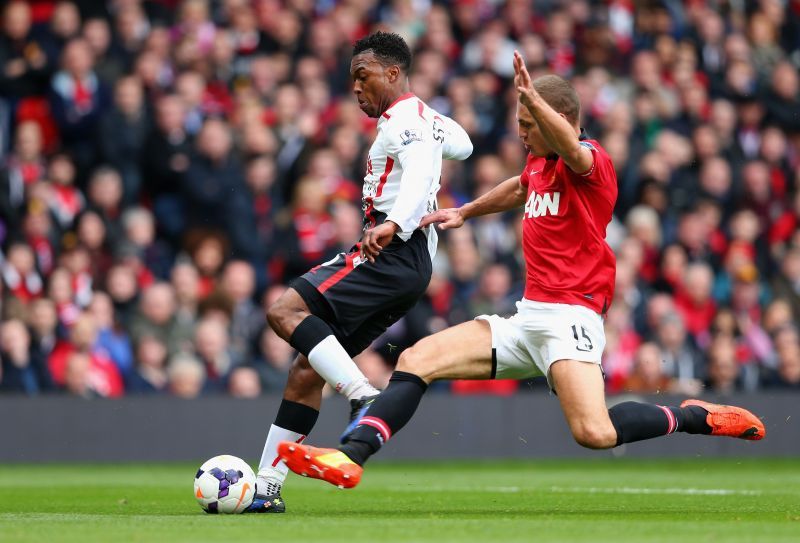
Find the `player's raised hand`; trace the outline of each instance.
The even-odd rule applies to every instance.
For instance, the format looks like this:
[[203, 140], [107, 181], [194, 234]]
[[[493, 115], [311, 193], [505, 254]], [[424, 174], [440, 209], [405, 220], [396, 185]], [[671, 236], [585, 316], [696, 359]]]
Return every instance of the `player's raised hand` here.
[[464, 224], [464, 218], [459, 209], [457, 208], [446, 208], [444, 209], [440, 209], [423, 217], [419, 225], [421, 228], [433, 224], [438, 223], [439, 229], [444, 230], [452, 228], [458, 228]]
[[398, 225], [390, 221], [385, 222], [365, 231], [361, 243], [361, 251], [362, 257], [366, 258], [369, 262], [374, 263], [376, 258], [382, 249], [390, 243], [394, 235], [399, 229]]
[[531, 78], [526, 66], [524, 60], [519, 52], [514, 50], [514, 72], [515, 70], [514, 83], [516, 88], [520, 96], [521, 103], [527, 107], [531, 107], [538, 94], [533, 86]]

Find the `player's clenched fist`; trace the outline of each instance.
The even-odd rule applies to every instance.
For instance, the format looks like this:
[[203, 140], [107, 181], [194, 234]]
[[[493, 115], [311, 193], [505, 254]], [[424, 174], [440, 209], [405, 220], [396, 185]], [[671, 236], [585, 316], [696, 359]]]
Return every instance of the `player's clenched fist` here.
[[464, 224], [465, 219], [459, 208], [447, 208], [438, 210], [423, 217], [419, 226], [423, 228], [431, 224], [438, 223], [440, 230], [445, 230], [452, 228], [458, 228]]

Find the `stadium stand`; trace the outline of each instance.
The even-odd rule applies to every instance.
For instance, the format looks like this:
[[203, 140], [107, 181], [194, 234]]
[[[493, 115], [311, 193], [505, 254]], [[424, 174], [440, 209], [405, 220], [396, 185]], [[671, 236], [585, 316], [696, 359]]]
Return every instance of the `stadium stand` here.
[[[609, 393], [735, 394], [767, 389], [800, 389], [800, 1], [711, 2], [671, 0], [636, 2], [621, 0], [393, 0], [304, 1], [300, 0], [5, 1], [0, 53], [0, 290], [0, 394], [66, 394], [92, 398], [140, 394], [256, 396], [282, 390], [294, 352], [265, 325], [265, 310], [292, 278], [353, 244], [360, 232], [360, 185], [375, 122], [361, 113], [349, 90], [351, 43], [378, 28], [400, 33], [413, 47], [412, 91], [466, 128], [476, 149], [466, 163], [445, 163], [439, 205], [449, 208], [469, 200], [523, 169], [525, 157], [515, 129], [512, 51], [521, 50], [534, 76], [553, 72], [571, 79], [585, 107], [582, 124], [611, 154], [617, 169], [620, 195], [608, 239], [618, 258], [616, 296], [605, 323], [608, 343], [604, 360]], [[524, 269], [519, 248], [519, 213], [485, 217], [443, 236], [430, 287], [421, 303], [356, 360], [377, 387], [384, 385], [400, 351], [422, 337], [480, 313], [510, 313], [522, 293]], [[455, 394], [510, 394], [547, 390], [541, 383], [491, 382], [436, 385]]]

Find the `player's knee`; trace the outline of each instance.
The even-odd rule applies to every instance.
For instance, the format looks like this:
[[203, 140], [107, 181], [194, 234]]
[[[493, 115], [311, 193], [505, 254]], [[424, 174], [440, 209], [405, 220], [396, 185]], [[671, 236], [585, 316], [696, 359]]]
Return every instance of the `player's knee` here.
[[276, 331], [276, 332], [282, 330], [285, 313], [285, 307], [280, 298], [267, 309], [267, 320], [272, 329]]
[[267, 309], [267, 320], [272, 329], [282, 337], [290, 335], [290, 330], [300, 322], [304, 313], [304, 308], [297, 306], [293, 303], [285, 296], [282, 296]]
[[581, 446], [592, 449], [606, 449], [615, 446], [617, 438], [616, 431], [612, 424], [604, 424], [597, 422], [591, 422], [587, 422], [574, 425], [571, 429], [575, 441]]
[[424, 354], [424, 349], [417, 346], [412, 346], [401, 353], [396, 368], [396, 370], [414, 374], [429, 382], [434, 378], [429, 374], [430, 364], [426, 364], [427, 357]]

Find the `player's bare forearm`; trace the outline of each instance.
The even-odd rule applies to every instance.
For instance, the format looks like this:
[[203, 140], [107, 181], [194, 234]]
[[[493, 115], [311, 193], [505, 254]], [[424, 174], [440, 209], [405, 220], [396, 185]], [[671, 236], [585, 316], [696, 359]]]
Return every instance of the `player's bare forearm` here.
[[460, 213], [465, 219], [488, 214], [507, 211], [524, 205], [527, 195], [526, 188], [520, 184], [520, 176], [515, 176], [504, 181], [488, 192], [475, 200], [466, 204], [460, 208]]
[[539, 129], [549, 148], [561, 157], [570, 169], [578, 173], [583, 173], [591, 169], [594, 158], [591, 151], [579, 144], [579, 131], [565, 117], [554, 110], [536, 91], [521, 55], [515, 51], [514, 56], [515, 80], [521, 103], [527, 109], [538, 125]]
[[521, 185], [519, 175], [504, 181], [487, 193], [475, 200], [459, 208], [452, 208], [440, 209], [425, 216], [420, 223], [421, 228], [435, 223], [439, 225], [439, 229], [444, 230], [461, 227], [465, 220], [472, 217], [510, 210], [522, 206], [526, 200], [527, 194], [526, 188]]
[[[575, 129], [564, 117], [559, 114], [537, 94], [537, 96], [527, 108], [537, 123], [543, 137], [551, 149], [563, 159], [572, 168], [573, 164], [580, 163], [581, 154], [586, 151], [590, 156], [592, 152], [580, 146], [578, 136]], [[587, 167], [581, 166], [581, 172], [587, 170], [591, 167], [591, 156]]]

